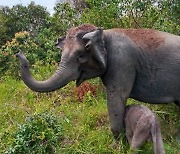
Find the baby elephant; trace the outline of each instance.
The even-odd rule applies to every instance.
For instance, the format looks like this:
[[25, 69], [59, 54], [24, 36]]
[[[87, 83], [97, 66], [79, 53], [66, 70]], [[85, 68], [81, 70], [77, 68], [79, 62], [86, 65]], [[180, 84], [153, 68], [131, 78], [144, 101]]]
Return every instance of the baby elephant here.
[[144, 106], [140, 105], [130, 105], [126, 107], [125, 123], [126, 129], [126, 136], [130, 145], [132, 152], [133, 153], [137, 153], [135, 152], [146, 140], [150, 140], [149, 139], [153, 141], [154, 149], [154, 153], [157, 154], [165, 154], [163, 143], [161, 135], [160, 126], [155, 115], [151, 110]]

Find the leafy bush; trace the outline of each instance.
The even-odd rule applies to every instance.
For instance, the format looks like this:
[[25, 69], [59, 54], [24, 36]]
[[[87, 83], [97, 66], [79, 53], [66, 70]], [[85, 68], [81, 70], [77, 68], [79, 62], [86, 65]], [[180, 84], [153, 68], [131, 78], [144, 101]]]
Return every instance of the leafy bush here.
[[78, 87], [75, 88], [75, 94], [77, 98], [78, 101], [83, 102], [84, 99], [86, 95], [90, 95], [89, 94], [94, 97], [97, 97], [97, 86], [92, 84], [89, 82], [85, 82], [83, 83]]
[[120, 0], [122, 1], [116, 0], [81, 0], [85, 2], [86, 2], [86, 8], [84, 8], [82, 13], [81, 14], [79, 23], [90, 23], [100, 27], [104, 27], [105, 29], [109, 28], [113, 28], [117, 27], [122, 28], [148, 28], [155, 29], [168, 32], [179, 35], [180, 33], [180, 15], [179, 11], [180, 5], [179, 0], [165, 0], [163, 1], [145, 0], [134, 1], [130, 0]]
[[16, 33], [14, 38], [10, 41], [8, 41], [5, 45], [0, 48], [0, 76], [5, 75], [9, 75], [14, 77], [15, 78], [19, 78], [19, 63], [16, 57], [15, 56], [16, 53], [20, 50], [26, 55], [28, 60], [29, 60], [31, 65], [35, 65], [36, 63], [44, 65], [46, 64], [50, 64], [59, 61], [60, 56], [58, 50], [55, 46], [55, 39], [57, 39], [57, 36], [48, 29], [45, 29], [41, 31], [40, 32], [36, 37], [32, 38], [29, 33], [25, 31], [23, 32]]
[[60, 61], [60, 54], [59, 50], [55, 45], [56, 42], [58, 37], [57, 34], [50, 29], [45, 28], [40, 31], [39, 32], [34, 39], [35, 43], [38, 44], [38, 48], [36, 52], [38, 59], [36, 59], [43, 62], [43, 64], [49, 64]]
[[14, 37], [15, 33], [22, 31], [27, 31], [31, 33], [32, 34], [37, 34], [39, 31], [39, 29], [45, 28], [49, 27], [49, 19], [50, 15], [47, 11], [45, 7], [38, 5], [34, 4], [36, 3], [32, 1], [31, 3], [26, 6], [24, 6], [21, 4], [14, 5], [13, 7], [3, 6], [0, 7], [0, 23], [1, 27], [0, 32], [0, 46], [4, 45], [7, 41], [12, 39]]
[[75, 26], [79, 25], [80, 21], [79, 20], [79, 15], [77, 11], [68, 3], [64, 3], [58, 2], [60, 3], [56, 3], [56, 6], [54, 8], [55, 13], [53, 15], [51, 19], [51, 29], [55, 32], [59, 33], [60, 34], [65, 34], [67, 30], [68, 29]]
[[14, 37], [11, 41], [7, 41], [7, 42], [0, 50], [0, 74], [2, 75], [6, 74], [8, 75], [17, 76], [19, 68], [17, 60], [15, 57], [15, 55], [18, 51], [19, 50], [25, 51], [27, 54], [28, 58], [30, 61], [30, 62], [34, 63], [35, 59], [36, 59], [36, 55], [34, 53], [37, 49], [37, 45], [30, 39], [30, 35], [28, 32], [24, 31], [25, 32], [20, 32], [15, 34], [15, 39]]
[[35, 114], [31, 117], [27, 118], [28, 119], [26, 123], [20, 126], [19, 130], [16, 131], [14, 135], [14, 141], [8, 151], [4, 152], [7, 154], [20, 154], [18, 153], [25, 154], [35, 154], [54, 153], [59, 140], [62, 136], [62, 130], [61, 125], [57, 118], [51, 114], [47, 112], [42, 112], [44, 113]]

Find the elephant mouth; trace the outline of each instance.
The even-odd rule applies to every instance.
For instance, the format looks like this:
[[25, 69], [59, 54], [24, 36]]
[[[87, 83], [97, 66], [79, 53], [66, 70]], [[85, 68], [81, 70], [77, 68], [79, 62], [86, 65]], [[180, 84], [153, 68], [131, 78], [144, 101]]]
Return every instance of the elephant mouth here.
[[76, 81], [76, 86], [78, 87], [83, 81], [82, 74], [82, 70], [81, 70], [78, 77]]

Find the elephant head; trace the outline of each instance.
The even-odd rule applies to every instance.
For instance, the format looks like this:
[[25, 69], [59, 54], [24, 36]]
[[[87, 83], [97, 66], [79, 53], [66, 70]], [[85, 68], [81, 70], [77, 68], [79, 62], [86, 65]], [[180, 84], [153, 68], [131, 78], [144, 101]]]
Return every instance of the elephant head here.
[[59, 38], [56, 44], [56, 46], [62, 49], [62, 54], [60, 63], [58, 68], [52, 76], [48, 79], [44, 81], [38, 81], [33, 78], [29, 70], [29, 63], [25, 56], [20, 52], [16, 55], [20, 59], [21, 65], [21, 75], [22, 79], [27, 86], [31, 89], [35, 91], [42, 92], [48, 92], [53, 91], [60, 88], [64, 86], [71, 81], [75, 80], [78, 87], [83, 81], [87, 79], [96, 77], [101, 76], [105, 73], [106, 69], [107, 61], [105, 45], [104, 41], [103, 30], [92, 25], [85, 24], [74, 28], [72, 28], [68, 31], [66, 36]]

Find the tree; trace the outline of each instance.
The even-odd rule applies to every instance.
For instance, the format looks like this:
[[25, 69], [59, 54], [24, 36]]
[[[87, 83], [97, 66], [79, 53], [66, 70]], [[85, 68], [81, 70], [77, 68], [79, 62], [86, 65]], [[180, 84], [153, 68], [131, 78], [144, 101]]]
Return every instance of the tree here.
[[5, 34], [7, 30], [7, 29], [6, 25], [5, 27], [7, 19], [5, 17], [1, 9], [0, 10], [0, 45], [4, 44], [7, 39], [7, 36], [3, 34]]
[[80, 23], [79, 20], [78, 12], [69, 4], [71, 3], [66, 3], [66, 2], [64, 3], [56, 3], [56, 6], [54, 7], [55, 13], [54, 13], [52, 18], [51, 21], [51, 29], [52, 27], [53, 31], [55, 31], [60, 35], [64, 35], [69, 28], [76, 26]]
[[1, 16], [0, 19], [1, 20], [3, 20], [3, 26], [5, 30], [4, 33], [5, 41], [3, 38], [3, 42], [0, 45], [1, 45], [6, 42], [6, 41], [11, 39], [14, 37], [15, 33], [22, 31], [27, 31], [31, 33], [31, 35], [33, 35], [37, 33], [40, 28], [44, 27], [44, 28], [49, 26], [50, 25], [49, 20], [49, 14], [43, 6], [37, 5], [33, 2], [31, 2], [28, 6], [16, 5], [11, 8], [7, 7], [1, 7], [0, 10], [1, 15], [5, 18], [1, 19]]
[[81, 23], [89, 23], [94, 24], [101, 27], [108, 28], [118, 27], [123, 28], [150, 28], [165, 31], [176, 34], [180, 34], [180, 5], [179, 0], [163, 0], [165, 1], [157, 0], [159, 1], [151, 0], [137, 0], [139, 1], [131, 0], [86, 0], [85, 2], [87, 7], [85, 8], [81, 14], [81, 15], [80, 19]]

